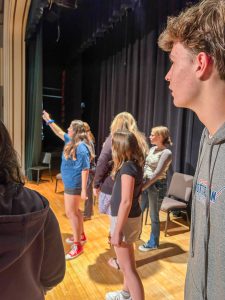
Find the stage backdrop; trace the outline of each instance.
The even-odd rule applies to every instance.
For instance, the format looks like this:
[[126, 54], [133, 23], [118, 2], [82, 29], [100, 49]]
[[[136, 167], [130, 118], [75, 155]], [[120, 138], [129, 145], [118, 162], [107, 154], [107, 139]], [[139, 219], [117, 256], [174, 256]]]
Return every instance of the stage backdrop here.
[[76, 9], [57, 7], [54, 3], [50, 10], [45, 11], [44, 34], [44, 70], [51, 59], [49, 57], [50, 49], [58, 50], [59, 54], [55, 60], [55, 64], [61, 64], [65, 80], [63, 85], [65, 89], [64, 96], [65, 126], [69, 125], [70, 121], [75, 118], [81, 118], [89, 123], [96, 137], [97, 143], [97, 153], [100, 152], [102, 144], [109, 133], [110, 123], [116, 114], [123, 111], [127, 111], [133, 114], [137, 121], [140, 130], [148, 136], [153, 126], [164, 125], [169, 127], [173, 140], [173, 161], [171, 171], [178, 171], [193, 174], [196, 164], [199, 142], [203, 127], [191, 111], [175, 108], [168, 88], [168, 84], [164, 78], [170, 66], [168, 54], [161, 51], [157, 45], [158, 36], [164, 27], [168, 16], [178, 14], [180, 10], [186, 6], [189, 1], [181, 0], [159, 0], [155, 1], [143, 0], [78, 0]]
[[153, 126], [164, 125], [169, 127], [173, 141], [173, 162], [171, 171], [178, 171], [193, 174], [196, 164], [199, 142], [203, 127], [193, 112], [183, 109], [175, 108], [168, 88], [168, 84], [164, 78], [170, 66], [168, 55], [160, 50], [157, 45], [157, 38], [165, 25], [168, 15], [173, 15], [178, 13], [182, 7], [186, 5], [186, 1], [159, 1], [142, 1], [133, 9], [129, 9], [119, 22], [114, 25], [114, 29], [99, 40], [95, 45], [90, 47], [83, 53], [82, 58], [83, 63], [82, 98], [87, 100], [86, 118], [95, 129], [97, 118], [98, 120], [98, 153], [102, 144], [109, 133], [109, 128], [111, 121], [116, 114], [122, 111], [128, 111], [133, 114], [137, 121], [139, 128], [148, 136]]

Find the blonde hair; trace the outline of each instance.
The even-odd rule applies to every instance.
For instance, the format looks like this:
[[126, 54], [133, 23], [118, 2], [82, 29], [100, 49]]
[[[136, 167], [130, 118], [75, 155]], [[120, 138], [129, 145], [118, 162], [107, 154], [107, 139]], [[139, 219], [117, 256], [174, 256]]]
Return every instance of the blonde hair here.
[[138, 165], [142, 167], [144, 166], [145, 158], [143, 152], [138, 143], [138, 141], [134, 133], [126, 130], [117, 130], [112, 136], [112, 156], [114, 164], [112, 172], [113, 177], [122, 166], [124, 162], [129, 161], [133, 161]]
[[111, 135], [113, 135], [116, 131], [120, 130], [124, 131], [129, 131], [134, 133], [137, 139], [139, 145], [143, 152], [144, 156], [146, 156], [148, 152], [149, 148], [144, 134], [139, 131], [137, 125], [136, 121], [133, 116], [133, 115], [128, 112], [121, 112], [115, 116], [111, 124], [110, 129]]
[[84, 124], [81, 120], [76, 120], [72, 121], [70, 126], [72, 126], [73, 132], [73, 134], [71, 138], [71, 141], [65, 145], [64, 150], [63, 152], [66, 159], [73, 158], [71, 159], [76, 160], [76, 149], [81, 141], [85, 142], [89, 150], [90, 154], [90, 159], [92, 160], [94, 156], [93, 151], [91, 148], [90, 143], [87, 136], [85, 129]]
[[128, 112], [122, 112], [118, 114], [117, 114], [114, 118], [111, 124], [110, 129], [111, 134], [112, 134], [118, 130], [118, 129], [123, 130], [128, 130], [132, 132], [138, 130], [137, 127], [136, 121], [133, 116], [133, 115]]
[[212, 58], [217, 68], [221, 79], [225, 81], [225, 14], [225, 0], [204, 0], [180, 13], [177, 17], [169, 17], [167, 23], [167, 27], [161, 34], [158, 41], [159, 47], [168, 52], [172, 51], [173, 44], [177, 42], [181, 43], [194, 54], [196, 55], [201, 52], [204, 52]]
[[169, 130], [167, 127], [163, 126], [156, 126], [158, 127], [153, 127], [151, 131], [156, 135], [164, 137], [163, 138], [163, 145], [170, 145], [171, 147], [172, 143]]

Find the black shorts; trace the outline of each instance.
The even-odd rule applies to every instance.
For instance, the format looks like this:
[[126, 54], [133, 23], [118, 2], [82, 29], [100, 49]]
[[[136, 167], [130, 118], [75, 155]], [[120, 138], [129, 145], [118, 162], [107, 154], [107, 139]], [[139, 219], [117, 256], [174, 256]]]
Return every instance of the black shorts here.
[[64, 193], [71, 195], [81, 195], [81, 188], [64, 188]]

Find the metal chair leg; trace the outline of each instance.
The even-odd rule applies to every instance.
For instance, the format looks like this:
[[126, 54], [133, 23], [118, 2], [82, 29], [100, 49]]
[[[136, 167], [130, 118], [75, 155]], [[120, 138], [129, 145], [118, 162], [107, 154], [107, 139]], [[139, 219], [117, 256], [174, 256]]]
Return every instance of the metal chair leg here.
[[189, 232], [190, 230], [190, 222], [189, 218], [188, 213], [189, 212], [185, 211], [187, 219], [187, 221], [189, 228]]
[[49, 174], [52, 182], [53, 182], [52, 173], [51, 174], [51, 169], [49, 169]]
[[170, 219], [170, 211], [167, 212], [167, 217], [165, 227], [164, 234], [165, 238], [167, 235], [167, 231], [168, 223]]
[[38, 169], [37, 174], [37, 185], [39, 185], [40, 177], [40, 171]]
[[58, 179], [56, 179], [55, 192], [56, 194], [57, 190]]

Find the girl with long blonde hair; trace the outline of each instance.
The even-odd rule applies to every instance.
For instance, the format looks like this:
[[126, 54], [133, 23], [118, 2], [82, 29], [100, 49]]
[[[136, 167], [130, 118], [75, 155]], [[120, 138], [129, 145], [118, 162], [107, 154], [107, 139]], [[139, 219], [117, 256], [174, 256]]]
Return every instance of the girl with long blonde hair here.
[[112, 192], [113, 184], [113, 180], [111, 176], [112, 166], [113, 166], [112, 161], [112, 152], [111, 148], [112, 144], [112, 135], [118, 130], [127, 130], [134, 133], [137, 139], [139, 145], [142, 150], [144, 156], [146, 156], [148, 152], [148, 145], [145, 138], [144, 134], [139, 131], [137, 125], [136, 121], [133, 116], [133, 115], [128, 112], [121, 112], [115, 116], [111, 124], [110, 129], [110, 135], [106, 139], [104, 143], [99, 157], [97, 162], [96, 171], [94, 179], [94, 194], [97, 196], [99, 193], [99, 209], [101, 213], [105, 213], [110, 215], [110, 200]]

